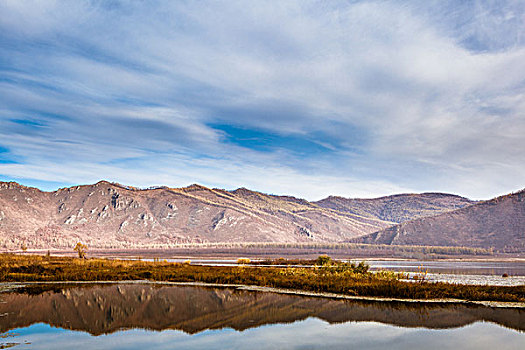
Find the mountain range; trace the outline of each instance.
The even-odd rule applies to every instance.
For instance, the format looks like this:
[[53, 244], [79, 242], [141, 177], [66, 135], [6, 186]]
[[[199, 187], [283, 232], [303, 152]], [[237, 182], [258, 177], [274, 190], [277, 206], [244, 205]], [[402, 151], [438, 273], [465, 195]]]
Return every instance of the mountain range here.
[[45, 192], [13, 182], [0, 182], [0, 249], [17, 249], [23, 246], [36, 249], [69, 248], [80, 240], [92, 248], [166, 248], [184, 243], [243, 242], [358, 242], [365, 243], [492, 247], [505, 248], [510, 246], [524, 249], [525, 229], [525, 195], [523, 191], [489, 201], [477, 202], [455, 195], [440, 193], [404, 194], [371, 199], [350, 199], [332, 196], [316, 202], [288, 196], [270, 195], [242, 188], [230, 191], [196, 185], [180, 188], [160, 187], [141, 189], [100, 180], [97, 184], [70, 187], [51, 192]]

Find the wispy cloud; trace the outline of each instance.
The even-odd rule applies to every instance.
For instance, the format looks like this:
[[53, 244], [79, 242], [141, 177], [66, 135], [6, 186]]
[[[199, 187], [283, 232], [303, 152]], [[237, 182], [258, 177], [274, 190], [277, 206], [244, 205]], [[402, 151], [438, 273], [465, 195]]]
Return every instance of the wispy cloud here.
[[440, 1], [430, 2], [292, 2], [196, 2], [120, 2], [4, 1], [0, 6], [0, 169], [2, 177], [66, 184], [97, 181], [101, 177], [134, 185], [166, 184], [176, 186], [194, 182], [229, 188], [244, 186], [270, 192], [289, 193], [314, 199], [330, 194], [372, 196], [402, 191], [445, 190], [481, 199], [523, 187], [525, 175], [525, 5], [510, 1], [464, 3]]

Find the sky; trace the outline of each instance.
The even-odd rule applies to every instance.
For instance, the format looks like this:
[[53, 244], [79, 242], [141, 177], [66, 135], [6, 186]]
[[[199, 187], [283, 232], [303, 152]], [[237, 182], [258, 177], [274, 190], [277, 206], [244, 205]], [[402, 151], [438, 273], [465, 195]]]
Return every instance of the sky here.
[[293, 195], [315, 201], [330, 195], [369, 197], [408, 192], [448, 192], [482, 200], [525, 188], [525, 1], [306, 1], [52, 1], [0, 0], [0, 181], [12, 180], [45, 190], [106, 180], [139, 187], [162, 185], [179, 188], [193, 183], [228, 189], [244, 187], [268, 193]]

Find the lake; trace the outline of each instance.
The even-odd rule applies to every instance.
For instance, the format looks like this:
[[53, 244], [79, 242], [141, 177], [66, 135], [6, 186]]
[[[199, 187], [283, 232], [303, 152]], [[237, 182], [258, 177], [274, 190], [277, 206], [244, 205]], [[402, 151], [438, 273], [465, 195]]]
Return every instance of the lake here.
[[411, 348], [440, 349], [523, 349], [525, 344], [525, 309], [513, 308], [496, 308], [464, 304], [352, 301], [257, 292], [227, 288], [212, 288], [125, 283], [90, 285], [38, 285], [6, 291], [0, 294], [0, 348], [27, 349], [70, 349], [81, 344], [82, 349], [335, 349], [359, 348], [364, 349], [404, 349]]

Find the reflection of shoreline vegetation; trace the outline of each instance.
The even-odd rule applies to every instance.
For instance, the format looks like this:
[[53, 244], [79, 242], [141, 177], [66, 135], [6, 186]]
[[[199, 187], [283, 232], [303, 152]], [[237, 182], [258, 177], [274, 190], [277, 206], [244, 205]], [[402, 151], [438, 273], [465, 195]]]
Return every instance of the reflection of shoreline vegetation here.
[[450, 298], [468, 300], [503, 301], [525, 302], [525, 286], [474, 286], [424, 282], [418, 283], [399, 281], [398, 275], [386, 272], [375, 274], [368, 271], [368, 267], [365, 263], [355, 264], [332, 261], [329, 257], [319, 257], [314, 268], [294, 267], [259, 267], [247, 265], [233, 266], [199, 266], [161, 261], [150, 262], [142, 261], [96, 259], [81, 259], [62, 257], [15, 255], [2, 254], [0, 258], [0, 282], [48, 281], [105, 281], [138, 280], [147, 279], [157, 281], [198, 282], [225, 284], [239, 284], [263, 286], [288, 289], [297, 289], [316, 292], [326, 292], [357, 296], [416, 299], [431, 299]]

